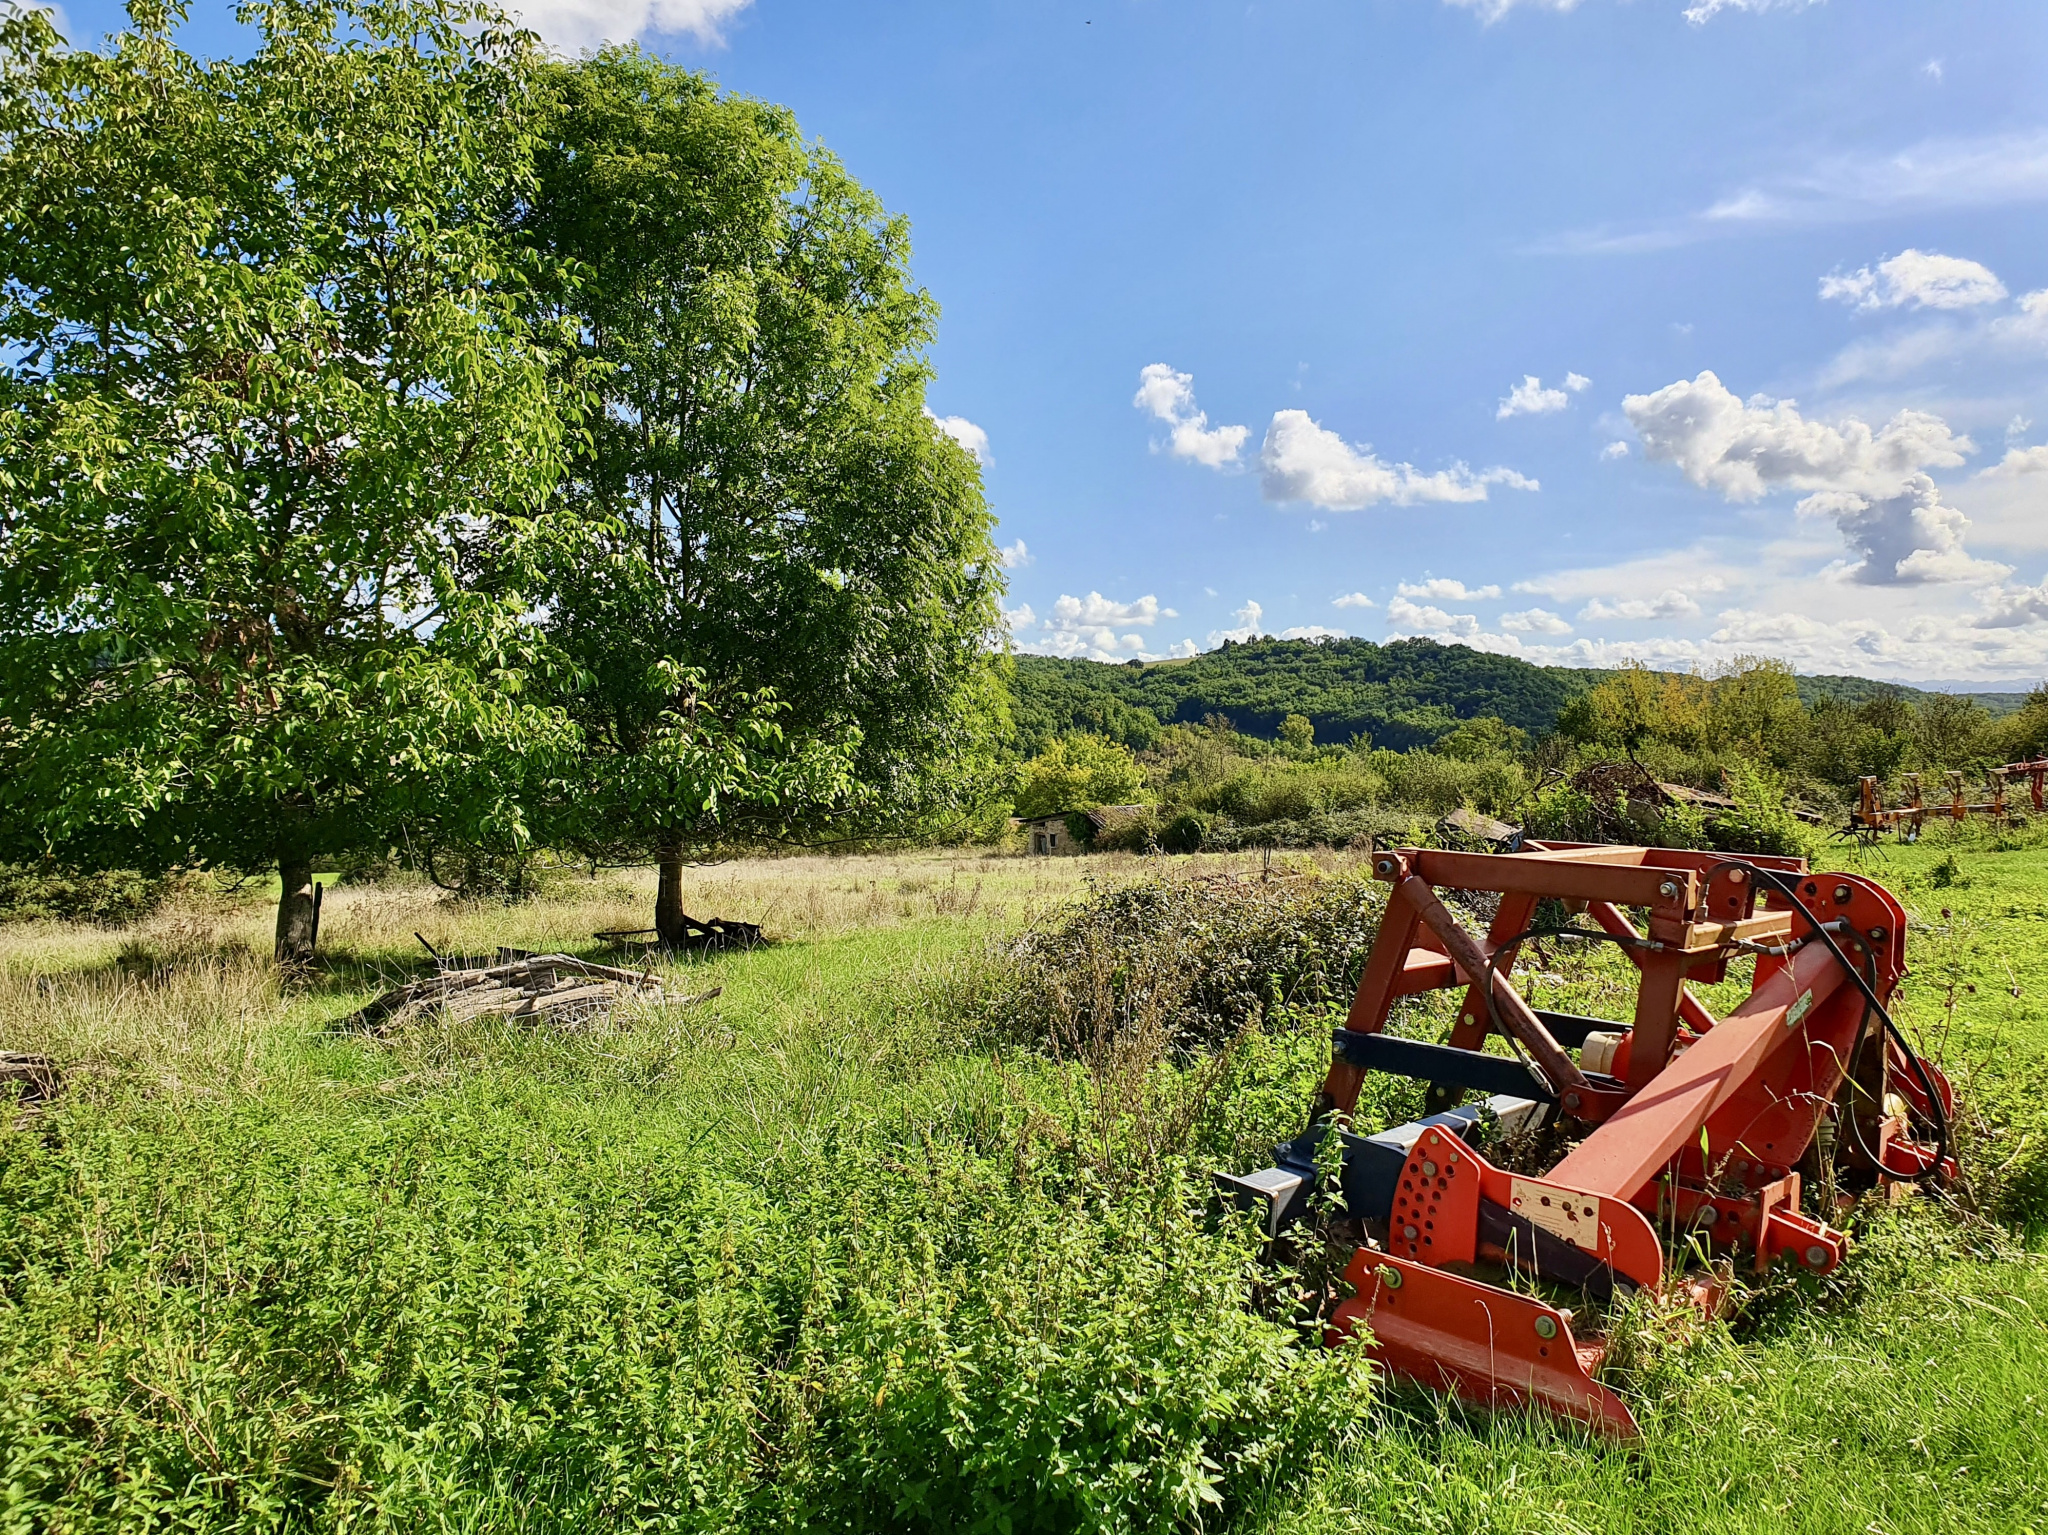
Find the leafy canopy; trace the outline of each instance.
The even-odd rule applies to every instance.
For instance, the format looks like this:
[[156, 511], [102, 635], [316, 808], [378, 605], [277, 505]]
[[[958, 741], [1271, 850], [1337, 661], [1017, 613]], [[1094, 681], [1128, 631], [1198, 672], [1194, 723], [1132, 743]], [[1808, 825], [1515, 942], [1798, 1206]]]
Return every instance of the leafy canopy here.
[[520, 554], [560, 466], [561, 392], [516, 300], [526, 276], [508, 262], [497, 234], [525, 185], [533, 105], [528, 44], [461, 0], [260, 1], [243, 10], [261, 42], [247, 62], [201, 62], [172, 42], [176, 11], [142, 4], [106, 53], [65, 49], [41, 12], [13, 13], [0, 36], [0, 227], [7, 244], [0, 302], [0, 490], [0, 808], [16, 842], [88, 863], [294, 865], [430, 822], [472, 840], [520, 840], [523, 784], [568, 741], [562, 716], [528, 702], [533, 659]]
[[[536, 293], [539, 318], [564, 321], [573, 341], [556, 354], [564, 376], [589, 379], [593, 407], [554, 504], [575, 522], [548, 558], [546, 631], [579, 680], [554, 696], [583, 731], [586, 765], [556, 813], [558, 835], [611, 856], [674, 859], [739, 842], [911, 831], [966, 814], [995, 782], [1003, 700], [994, 657], [1001, 587], [976, 461], [937, 429], [923, 405], [935, 305], [908, 278], [908, 232], [824, 150], [805, 143], [786, 110], [718, 93], [708, 81], [629, 48], [549, 70], [551, 115], [523, 235], [573, 280]], [[751, 771], [720, 794], [678, 792], [677, 752], [712, 727], [745, 749]]]
[[1144, 775], [1129, 749], [1121, 744], [1091, 735], [1079, 734], [1053, 740], [1040, 755], [1026, 765], [1014, 806], [1017, 816], [1032, 818], [1094, 808], [1102, 805], [1135, 803], [1143, 796]]

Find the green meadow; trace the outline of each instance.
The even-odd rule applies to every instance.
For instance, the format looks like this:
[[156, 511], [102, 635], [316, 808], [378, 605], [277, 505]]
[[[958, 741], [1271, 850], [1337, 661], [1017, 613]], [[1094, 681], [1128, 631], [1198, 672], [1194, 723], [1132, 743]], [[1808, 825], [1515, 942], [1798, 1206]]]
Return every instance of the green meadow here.
[[[1948, 1200], [1872, 1201], [1855, 1214], [1853, 1260], [1827, 1282], [1755, 1278], [1739, 1316], [1713, 1325], [1650, 1308], [1631, 1316], [1613, 1368], [1646, 1433], [1622, 1447], [1547, 1421], [1482, 1414], [1376, 1379], [1356, 1352], [1320, 1349], [1298, 1306], [1312, 1279], [1262, 1270], [1249, 1235], [1208, 1212], [1206, 1168], [1250, 1164], [1297, 1123], [1326, 1057], [1331, 987], [1278, 993], [1219, 1049], [1175, 1048], [1133, 1012], [1113, 1050], [1085, 1048], [1086, 1027], [1031, 1031], [1049, 981], [1016, 944], [1130, 882], [1166, 879], [1184, 909], [1258, 898], [1261, 859], [999, 858], [973, 853], [745, 862], [694, 873], [690, 909], [766, 921], [768, 948], [661, 967], [673, 1003], [572, 1033], [425, 1022], [380, 1041], [335, 1028], [385, 984], [417, 971], [416, 931], [447, 952], [504, 944], [596, 954], [595, 930], [639, 924], [653, 874], [564, 879], [522, 906], [454, 907], [421, 885], [335, 886], [325, 907], [320, 968], [282, 982], [269, 961], [265, 894], [192, 889], [127, 929], [22, 922], [0, 929], [0, 1047], [51, 1055], [66, 1073], [62, 1098], [0, 1132], [0, 1532], [169, 1529], [1600, 1531], [2008, 1531], [2048, 1524], [2048, 848], [1972, 835], [1832, 854], [1898, 890], [1915, 917], [1901, 1021], [1948, 1067], [1965, 1099], [1962, 1184]], [[1275, 859], [1291, 901], [1369, 916], [1376, 894], [1346, 854]], [[1614, 1006], [1626, 983], [1603, 955], [1556, 960], [1535, 982], [1546, 1005]], [[1134, 954], [1170, 1002], [1196, 981]], [[1069, 1022], [1101, 1004], [1053, 980]]]

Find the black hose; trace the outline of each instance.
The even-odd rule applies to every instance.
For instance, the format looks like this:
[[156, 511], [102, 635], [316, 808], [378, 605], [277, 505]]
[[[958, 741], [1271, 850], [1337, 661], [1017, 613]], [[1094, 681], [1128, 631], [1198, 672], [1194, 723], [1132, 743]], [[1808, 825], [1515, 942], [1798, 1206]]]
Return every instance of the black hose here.
[[[1951, 1149], [1950, 1128], [1941, 1096], [1918, 1053], [1911, 1046], [1872, 987], [1836, 941], [1831, 931], [1798, 900], [1796, 881], [1743, 860], [1725, 860], [1708, 869], [1706, 878], [1723, 868], [1740, 869], [1780, 890], [1824, 943], [1863, 996], [1867, 1005], [1865, 1017], [1874, 1010], [1888, 1036], [1900, 1049], [1925, 1093], [1936, 1136], [1937, 1153], [1927, 1167], [1901, 1181], [1927, 1184], [1938, 1177]], [[1880, 1175], [1887, 1175], [1879, 1161]]]

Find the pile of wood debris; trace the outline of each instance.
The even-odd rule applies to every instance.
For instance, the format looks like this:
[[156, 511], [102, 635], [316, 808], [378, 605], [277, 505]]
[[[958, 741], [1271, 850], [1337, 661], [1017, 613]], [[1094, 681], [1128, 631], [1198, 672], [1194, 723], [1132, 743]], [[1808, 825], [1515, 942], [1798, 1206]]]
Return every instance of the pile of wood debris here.
[[719, 995], [716, 989], [693, 997], [670, 999], [650, 974], [597, 964], [560, 953], [531, 954], [501, 949], [497, 963], [464, 965], [443, 960], [437, 973], [397, 987], [342, 1021], [341, 1028], [382, 1036], [432, 1013], [459, 1021], [494, 1016], [517, 1022], [546, 1023], [558, 1029], [583, 1029], [625, 1003], [691, 1005]]
[[20, 1110], [24, 1118], [56, 1098], [62, 1090], [62, 1079], [54, 1062], [43, 1056], [0, 1050], [0, 1109], [12, 1101]]

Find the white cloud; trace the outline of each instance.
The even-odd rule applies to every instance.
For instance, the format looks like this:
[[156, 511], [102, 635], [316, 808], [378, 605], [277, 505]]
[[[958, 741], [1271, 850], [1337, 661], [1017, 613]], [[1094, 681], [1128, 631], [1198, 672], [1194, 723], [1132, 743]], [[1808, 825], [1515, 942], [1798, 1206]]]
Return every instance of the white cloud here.
[[1444, 0], [1447, 5], [1476, 11], [1482, 21], [1489, 25], [1499, 20], [1519, 4], [1535, 9], [1543, 9], [1561, 13], [1568, 13], [1576, 9], [1581, 0]]
[[1536, 244], [1535, 252], [1559, 254], [1623, 253], [1659, 250], [1772, 225], [1835, 223], [1923, 209], [2008, 206], [2048, 199], [2048, 130], [1924, 140], [1897, 152], [1851, 152], [1790, 159], [1778, 173], [1724, 195], [1709, 206], [1671, 221], [1628, 228], [1598, 228], [1567, 233]]
[[1968, 521], [1961, 512], [1941, 504], [1940, 492], [1924, 469], [1957, 466], [1976, 446], [1931, 413], [1901, 410], [1879, 431], [1851, 416], [1834, 426], [1803, 418], [1792, 400], [1738, 399], [1709, 371], [1626, 401], [1622, 406], [1651, 460], [1674, 463], [1694, 484], [1719, 491], [1729, 501], [1750, 501], [1781, 487], [1815, 492], [1799, 504], [1801, 514], [1830, 516], [1861, 559], [1852, 574], [1864, 584], [1894, 584], [1987, 578], [2004, 570], [1971, 558], [1961, 547]]
[[1955, 435], [1939, 417], [1919, 411], [1900, 411], [1878, 432], [1851, 416], [1836, 427], [1801, 417], [1795, 401], [1755, 396], [1745, 403], [1728, 390], [1713, 372], [1704, 370], [1694, 380], [1676, 382], [1650, 394], [1627, 396], [1622, 407], [1651, 460], [1675, 463], [1692, 483], [1719, 491], [1730, 501], [1753, 501], [1776, 487], [1892, 494], [1912, 475], [1928, 467], [1955, 467], [1976, 447], [1966, 436]]
[[1370, 597], [1361, 592], [1353, 592], [1339, 597], [1333, 600], [1333, 605], [1342, 608], [1371, 608], [1377, 605]]
[[1035, 563], [1035, 557], [1031, 555], [1024, 540], [1020, 537], [1013, 545], [999, 547], [998, 552], [998, 560], [1003, 569], [1012, 570], [1025, 568]]
[[965, 417], [955, 415], [941, 417], [927, 409], [926, 414], [944, 434], [956, 441], [980, 463], [985, 465], [990, 461], [989, 440], [985, 430]]
[[1697, 0], [1683, 12], [1685, 20], [1695, 25], [1701, 25], [1723, 11], [1758, 13], [1774, 10], [1802, 9], [1809, 5], [1818, 4], [1822, 0]]
[[2048, 472], [2048, 446], [2037, 446], [2029, 448], [2010, 448], [1999, 463], [1980, 472], [1977, 478], [2015, 478]]
[[1943, 61], [1938, 58], [1926, 60], [1921, 69], [1922, 74], [1938, 83], [1944, 79], [1944, 68]]
[[1237, 627], [1232, 629], [1211, 631], [1208, 637], [1208, 647], [1214, 649], [1227, 640], [1243, 643], [1259, 636], [1263, 609], [1256, 600], [1247, 600], [1246, 604], [1232, 615], [1237, 619]]
[[1397, 586], [1397, 592], [1402, 597], [1441, 601], [1471, 601], [1496, 599], [1501, 595], [1501, 587], [1491, 584], [1470, 589], [1457, 579], [1433, 578], [1420, 583], [1401, 582]]
[[1602, 461], [1611, 461], [1628, 457], [1631, 452], [1631, 445], [1625, 440], [1616, 440], [1608, 443], [1601, 451], [1599, 456]]
[[1291, 627], [1280, 632], [1279, 638], [1285, 640], [1299, 640], [1329, 637], [1334, 638], [1349, 638], [1347, 631], [1326, 626], [1308, 625]]
[[1192, 375], [1175, 371], [1169, 364], [1155, 363], [1143, 367], [1133, 404], [1171, 427], [1167, 447], [1172, 454], [1217, 470], [1235, 463], [1250, 431], [1246, 425], [1209, 427], [1207, 415], [1198, 408], [1192, 388]]
[[1981, 629], [2014, 628], [2048, 620], [2048, 579], [2039, 585], [2010, 587], [1999, 585], [1988, 588], [1981, 594], [1985, 602], [1986, 611], [1974, 620], [1973, 627]]
[[1822, 278], [1819, 290], [1822, 299], [1841, 299], [1864, 311], [1905, 306], [1946, 310], [1964, 309], [1997, 302], [2008, 295], [2003, 283], [1987, 268], [1974, 261], [1910, 248], [1871, 267], [1865, 266], [1852, 273], [1838, 273]]
[[1388, 464], [1366, 447], [1355, 447], [1316, 423], [1304, 410], [1276, 411], [1261, 447], [1262, 493], [1269, 502], [1304, 501], [1326, 510], [1357, 510], [1383, 502], [1404, 505], [1426, 502], [1474, 502], [1487, 500], [1489, 486], [1496, 484], [1527, 490], [1539, 489], [1537, 481], [1500, 467], [1475, 474], [1462, 464], [1428, 475], [1405, 463]]
[[[1118, 603], [1092, 590], [1084, 599], [1062, 594], [1041, 624], [1039, 637], [1018, 648], [1068, 658], [1083, 657], [1102, 660], [1155, 659], [1142, 635], [1123, 630], [1152, 627], [1161, 618], [1177, 617], [1174, 610], [1161, 607], [1155, 596], [1148, 595], [1127, 603]], [[1012, 631], [1032, 626], [1035, 617], [1028, 606], [1012, 611]]]
[[1169, 657], [1190, 658], [1201, 653], [1201, 648], [1193, 638], [1185, 638], [1170, 647], [1166, 653]]
[[1565, 390], [1575, 393], [1582, 392], [1590, 387], [1592, 381], [1586, 376], [1573, 372], [1568, 371], [1564, 381]]
[[1697, 616], [1702, 612], [1699, 604], [1691, 597], [1676, 589], [1668, 589], [1655, 598], [1627, 598], [1612, 602], [1599, 598], [1592, 599], [1577, 615], [1581, 621], [1598, 622], [1618, 620], [1667, 620]]
[[1564, 389], [1542, 387], [1539, 376], [1525, 375], [1521, 383], [1513, 388], [1508, 396], [1502, 398], [1497, 409], [1497, 419], [1506, 419], [1523, 414], [1547, 414], [1564, 410], [1569, 405], [1569, 397]]
[[1010, 629], [1014, 632], [1032, 628], [1037, 625], [1037, 617], [1031, 606], [1027, 603], [1014, 608], [1003, 610]]
[[705, 45], [723, 42], [722, 25], [747, 8], [751, 0], [527, 0], [513, 8], [519, 19], [555, 48], [573, 53], [608, 42], [626, 42], [650, 32], [671, 34], [688, 33]]
[[1472, 614], [1454, 614], [1433, 605], [1418, 605], [1402, 597], [1397, 597], [1389, 604], [1387, 620], [1390, 632], [1397, 634], [1420, 635], [1447, 641], [1472, 639], [1482, 631], [1479, 620]]
[[2048, 344], [2048, 290], [2037, 290], [2022, 296], [2018, 301], [2020, 313], [2001, 317], [1991, 323], [1990, 330], [1995, 339], [2031, 346]]
[[1913, 475], [1893, 496], [1875, 497], [1848, 491], [1820, 491], [1797, 504], [1799, 515], [1832, 517], [1847, 542], [1863, 559], [1843, 573], [1864, 584], [1884, 585], [1995, 579], [2009, 573], [2009, 567], [1971, 557], [1962, 545], [1970, 521], [1960, 510], [1941, 504], [1941, 490], [1925, 475]]
[[1562, 635], [1572, 632], [1572, 625], [1560, 615], [1538, 607], [1503, 614], [1500, 620], [1501, 628], [1512, 633], [1539, 633], [1551, 635]]

